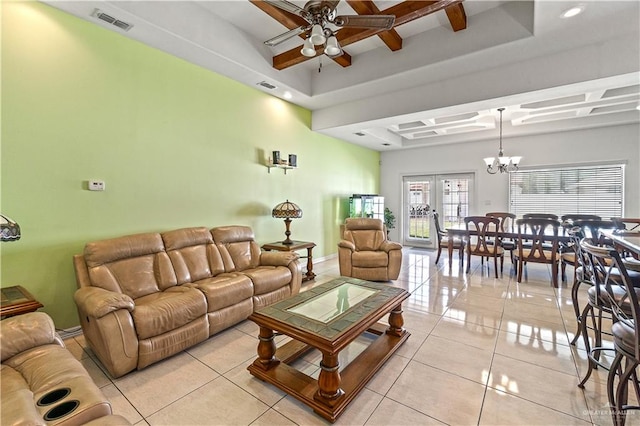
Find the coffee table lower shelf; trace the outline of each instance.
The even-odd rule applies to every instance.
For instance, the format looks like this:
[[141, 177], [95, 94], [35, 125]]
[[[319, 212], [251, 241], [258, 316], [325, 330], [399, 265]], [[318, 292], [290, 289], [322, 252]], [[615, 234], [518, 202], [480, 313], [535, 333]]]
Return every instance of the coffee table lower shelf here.
[[335, 422], [345, 409], [386, 361], [411, 334], [403, 329], [400, 336], [387, 333], [388, 327], [380, 323], [376, 323], [366, 331], [379, 336], [372, 343], [340, 372], [340, 388], [343, 392], [342, 396], [332, 399], [323, 398], [320, 394], [317, 380], [299, 371], [288, 364], [298, 358], [306, 352], [315, 348], [304, 343], [294, 340], [277, 349], [275, 355], [275, 360], [265, 369], [258, 358], [247, 368], [252, 375], [268, 383], [272, 384], [310, 407], [318, 414], [331, 422]]

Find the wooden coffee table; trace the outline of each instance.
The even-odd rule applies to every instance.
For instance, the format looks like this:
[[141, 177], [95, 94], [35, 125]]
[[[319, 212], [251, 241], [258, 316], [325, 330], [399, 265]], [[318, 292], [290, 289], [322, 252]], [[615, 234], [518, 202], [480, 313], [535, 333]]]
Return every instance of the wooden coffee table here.
[[[249, 318], [260, 326], [258, 349], [258, 358], [247, 368], [252, 375], [274, 385], [309, 406], [317, 413], [333, 423], [371, 378], [410, 335], [403, 327], [401, 304], [410, 295], [406, 290], [386, 284], [370, 282], [352, 278], [341, 277], [254, 312]], [[314, 347], [322, 353], [321, 370], [317, 380], [297, 370], [289, 364]], [[370, 345], [342, 370], [338, 362], [338, 354], [359, 336], [366, 332], [373, 333], [376, 337]], [[290, 336], [293, 340], [278, 348], [274, 340], [274, 331]], [[390, 314], [388, 326], [377, 322], [386, 314]]]

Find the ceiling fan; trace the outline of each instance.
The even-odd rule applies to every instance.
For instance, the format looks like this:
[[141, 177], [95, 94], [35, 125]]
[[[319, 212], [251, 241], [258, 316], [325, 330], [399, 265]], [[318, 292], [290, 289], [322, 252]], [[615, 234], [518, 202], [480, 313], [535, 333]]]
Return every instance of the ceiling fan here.
[[[309, 0], [302, 8], [286, 0], [263, 0], [267, 3], [278, 8], [302, 17], [308, 24], [293, 29], [268, 40], [263, 43], [268, 46], [275, 46], [293, 37], [309, 32], [308, 36], [305, 40], [301, 53], [308, 58], [316, 55], [316, 45], [325, 45], [324, 53], [331, 57], [342, 56], [342, 50], [334, 34], [341, 28], [368, 28], [386, 30], [392, 29], [395, 21], [395, 15], [337, 15], [336, 8], [340, 0]], [[338, 28], [333, 30], [329, 27], [329, 23]]]

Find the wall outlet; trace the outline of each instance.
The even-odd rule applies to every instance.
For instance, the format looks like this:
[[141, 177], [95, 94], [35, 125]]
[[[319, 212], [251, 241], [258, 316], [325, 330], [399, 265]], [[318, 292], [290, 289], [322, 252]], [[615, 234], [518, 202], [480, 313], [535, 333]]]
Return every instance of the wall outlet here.
[[104, 191], [105, 189], [105, 182], [100, 180], [89, 180], [88, 183], [88, 189], [91, 191]]

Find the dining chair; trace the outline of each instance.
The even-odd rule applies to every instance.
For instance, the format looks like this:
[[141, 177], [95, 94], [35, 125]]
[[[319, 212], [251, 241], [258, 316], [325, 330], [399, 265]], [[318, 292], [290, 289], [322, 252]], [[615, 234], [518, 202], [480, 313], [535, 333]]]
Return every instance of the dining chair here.
[[[563, 215], [561, 219], [563, 234], [567, 234], [567, 229], [574, 227], [580, 227], [583, 231], [581, 236], [592, 238], [595, 236], [600, 239], [599, 234], [600, 229], [615, 229], [619, 226], [612, 221], [604, 221], [601, 217], [596, 215], [577, 215]], [[574, 268], [574, 283], [576, 279], [576, 271], [578, 260], [576, 253], [576, 248], [571, 242], [567, 244], [560, 244], [561, 258], [561, 272], [562, 282], [566, 281], [566, 266], [569, 265]]]
[[498, 258], [501, 258], [500, 271], [502, 274], [504, 261], [504, 249], [498, 244], [488, 244], [487, 241], [491, 236], [495, 238], [495, 234], [498, 229], [500, 222], [498, 218], [486, 216], [469, 216], [464, 218], [465, 225], [467, 232], [466, 245], [465, 249], [467, 253], [467, 267], [466, 272], [469, 273], [472, 255], [481, 257], [481, 264], [484, 264], [484, 258], [494, 258], [495, 277], [498, 278]]
[[[640, 363], [640, 307], [639, 303], [640, 295], [640, 289], [632, 285], [632, 281], [617, 250], [610, 247], [599, 247], [585, 243], [582, 248], [588, 253], [597, 269], [604, 275], [600, 277], [604, 282], [604, 291], [603, 295], [613, 316], [613, 323], [611, 329], [615, 357], [609, 368], [607, 383], [607, 394], [613, 422], [615, 426], [624, 426], [626, 422], [627, 411], [631, 409], [640, 409], [638, 405], [632, 406], [628, 405], [629, 384], [635, 392], [635, 401], [640, 401], [640, 386], [636, 370]], [[597, 364], [594, 357], [589, 354], [590, 372]]]
[[553, 219], [537, 218], [525, 218], [516, 220], [518, 238], [517, 239], [517, 249], [514, 257], [517, 276], [517, 282], [522, 282], [522, 277], [524, 269], [528, 262], [547, 264], [551, 265], [552, 273], [552, 280], [554, 287], [558, 287], [559, 251], [558, 235], [559, 221]]
[[559, 219], [558, 215], [549, 213], [526, 213], [528, 214], [523, 214], [522, 217], [524, 219], [542, 219], [557, 220]]
[[[489, 212], [484, 215], [486, 216], [498, 218], [500, 221], [498, 228], [499, 232], [504, 232], [513, 233], [515, 221], [517, 216], [515, 214], [507, 212]], [[514, 257], [513, 253], [516, 247], [515, 239], [509, 238], [499, 237], [499, 243], [503, 248], [506, 252], [507, 250], [510, 254], [510, 258], [513, 265]]]
[[439, 218], [439, 215], [437, 211], [433, 210], [433, 218], [436, 231], [437, 241], [437, 254], [435, 262], [437, 264], [441, 256], [441, 252], [443, 248], [448, 249], [449, 241], [450, 237], [452, 239], [453, 249], [458, 251], [460, 262], [464, 262], [464, 257], [463, 253], [465, 242], [462, 238], [454, 236], [449, 236], [447, 232], [442, 229]]

